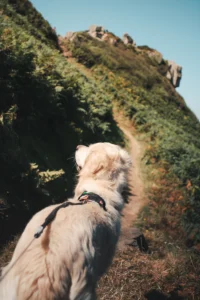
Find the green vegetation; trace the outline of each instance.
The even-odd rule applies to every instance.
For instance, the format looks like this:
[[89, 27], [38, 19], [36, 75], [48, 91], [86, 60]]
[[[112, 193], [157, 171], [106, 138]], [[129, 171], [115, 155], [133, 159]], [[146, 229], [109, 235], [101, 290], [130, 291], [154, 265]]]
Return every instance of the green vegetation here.
[[[71, 66], [55, 47], [51, 47], [33, 34], [25, 27], [18, 24], [19, 15], [8, 5], [0, 13], [0, 99], [0, 157], [1, 173], [0, 188], [1, 204], [9, 208], [4, 210], [0, 215], [1, 220], [8, 230], [11, 222], [20, 215], [20, 219], [17, 224], [26, 219], [37, 210], [44, 206], [64, 199], [72, 193], [75, 182], [75, 173], [74, 162], [72, 158], [77, 144], [87, 144], [99, 141], [112, 141], [118, 143], [122, 142], [122, 138], [116, 126], [112, 116], [112, 108], [110, 96], [104, 92], [102, 87], [93, 79], [89, 79], [75, 68]], [[8, 232], [4, 231], [4, 236], [8, 236]], [[18, 224], [10, 231], [17, 229]], [[11, 18], [8, 12], [12, 11]]]
[[[78, 70], [76, 66], [70, 65], [59, 52], [57, 36], [50, 26], [34, 8], [29, 1], [21, 0], [2, 1], [0, 33], [1, 37], [1, 102], [0, 106], [1, 116], [1, 163], [5, 174], [4, 178], [0, 184], [2, 192], [2, 198], [10, 204], [16, 206], [28, 207], [32, 211], [44, 205], [43, 201], [49, 201], [49, 194], [56, 202], [61, 197], [68, 195], [73, 181], [71, 176], [67, 179], [66, 171], [72, 163], [65, 159], [72, 155], [76, 144], [94, 142], [98, 140], [107, 140], [120, 142], [121, 138], [112, 119], [112, 101], [114, 100], [132, 122], [138, 131], [143, 134], [150, 147], [147, 151], [144, 158], [147, 164], [155, 163], [164, 167], [169, 177], [175, 175], [178, 188], [182, 189], [184, 196], [181, 202], [182, 208], [182, 222], [187, 233], [193, 236], [196, 240], [200, 241], [199, 225], [200, 167], [200, 124], [194, 115], [187, 107], [183, 99], [175, 90], [165, 76], [167, 65], [164, 60], [160, 66], [153, 61], [146, 55], [147, 46], [141, 46], [138, 52], [118, 41], [117, 46], [94, 39], [85, 32], [79, 32], [73, 42], [63, 40], [63, 46], [70, 50], [80, 63], [91, 69], [92, 74], [89, 78]], [[44, 184], [40, 174], [48, 170], [60, 170], [60, 175]], [[10, 186], [18, 186], [19, 182], [23, 185], [23, 197], [10, 196]], [[33, 190], [40, 191], [42, 201], [28, 200], [31, 196], [29, 184]], [[30, 167], [33, 162], [37, 167]], [[57, 183], [61, 190], [56, 189]]]
[[58, 43], [58, 39], [57, 35], [55, 31], [46, 20], [44, 20], [43, 16], [35, 9], [30, 1], [26, 0], [1, 0], [0, 7], [1, 8], [3, 13], [6, 13], [6, 15], [13, 19], [15, 23], [16, 24], [22, 27], [25, 31], [39, 40], [53, 47], [59, 48]]
[[[185, 299], [198, 299], [199, 285], [198, 253], [200, 248], [200, 123], [165, 76], [168, 67], [164, 59], [160, 65], [148, 57], [147, 52], [154, 50], [146, 46], [140, 46], [138, 51], [130, 46], [125, 46], [113, 33], [108, 33], [108, 42], [103, 42], [91, 37], [85, 32], [78, 33], [72, 43], [62, 38], [60, 49], [56, 33], [36, 10], [28, 0], [1, 0], [0, 7], [0, 161], [1, 168], [0, 189], [0, 227], [3, 228], [0, 238], [3, 242], [19, 231], [34, 212], [49, 204], [59, 202], [72, 195], [75, 182], [74, 152], [77, 144], [87, 144], [99, 141], [106, 141], [123, 144], [123, 138], [114, 120], [112, 111], [113, 105], [128, 119], [134, 132], [145, 149], [142, 164], [149, 203], [145, 206], [138, 219], [138, 223], [150, 243], [151, 254], [145, 255], [129, 249], [117, 255], [108, 275], [103, 277], [98, 288], [98, 293], [102, 299], [133, 299], [142, 298], [147, 290], [154, 289], [164, 292], [164, 297], [171, 299], [181, 293]], [[10, 241], [1, 257], [1, 265], [9, 260], [16, 242]], [[61, 53], [61, 49], [72, 52], [74, 58], [67, 61]], [[117, 39], [116, 46], [109, 44], [109, 37]], [[184, 242], [192, 249], [185, 248]]]
[[[149, 145], [150, 148], [146, 151], [145, 158], [146, 164], [157, 164], [158, 167], [164, 167], [168, 175], [168, 178], [172, 177], [177, 183], [176, 188], [181, 189], [184, 196], [180, 203], [181, 208], [177, 211], [176, 222], [178, 224], [181, 216], [182, 223], [187, 234], [193, 237], [196, 241], [200, 241], [200, 220], [199, 216], [200, 210], [200, 124], [195, 116], [186, 105], [183, 99], [175, 90], [165, 76], [163, 76], [166, 64], [164, 61], [161, 66], [149, 59], [145, 52], [138, 53], [130, 49], [113, 46], [103, 43], [88, 36], [87, 33], [79, 33], [74, 41], [69, 46], [79, 62], [91, 67], [95, 75], [105, 87], [105, 89], [116, 102], [118, 106], [124, 110], [126, 116], [131, 120], [138, 132], [142, 133], [145, 140]], [[174, 199], [175, 206], [178, 199]]]

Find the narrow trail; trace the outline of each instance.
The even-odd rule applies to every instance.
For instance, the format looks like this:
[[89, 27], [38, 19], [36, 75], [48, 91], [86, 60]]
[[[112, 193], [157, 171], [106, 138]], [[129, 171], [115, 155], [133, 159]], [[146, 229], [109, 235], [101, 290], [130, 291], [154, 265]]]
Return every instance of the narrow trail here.
[[137, 216], [140, 210], [145, 204], [144, 190], [144, 185], [142, 181], [140, 165], [141, 156], [143, 151], [141, 145], [132, 134], [131, 131], [133, 132], [133, 128], [129, 121], [124, 119], [122, 115], [114, 110], [114, 116], [118, 126], [124, 134], [128, 141], [132, 162], [132, 166], [130, 170], [128, 178], [131, 195], [129, 197], [129, 202], [125, 206], [122, 213], [122, 219], [121, 236], [118, 245], [118, 250], [124, 250], [127, 246], [133, 242], [133, 238], [139, 235], [139, 229], [134, 226], [134, 221], [136, 221]]

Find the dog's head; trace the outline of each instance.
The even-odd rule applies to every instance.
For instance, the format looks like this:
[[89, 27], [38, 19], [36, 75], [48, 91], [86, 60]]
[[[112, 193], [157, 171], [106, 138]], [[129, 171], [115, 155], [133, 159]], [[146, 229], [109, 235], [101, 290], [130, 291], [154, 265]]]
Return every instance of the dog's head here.
[[115, 182], [120, 176], [124, 176], [127, 172], [131, 164], [130, 156], [125, 150], [118, 146], [110, 143], [97, 143], [89, 146], [89, 147], [81, 145], [77, 147], [76, 151], [75, 156], [77, 167], [79, 171], [79, 176], [90, 177], [97, 179], [102, 179], [109, 180]]

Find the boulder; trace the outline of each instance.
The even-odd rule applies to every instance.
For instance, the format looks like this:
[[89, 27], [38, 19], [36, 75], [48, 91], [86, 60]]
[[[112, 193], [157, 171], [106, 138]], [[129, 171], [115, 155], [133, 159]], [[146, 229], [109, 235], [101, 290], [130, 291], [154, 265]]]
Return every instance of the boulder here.
[[122, 38], [125, 45], [131, 45], [135, 47], [136, 45], [135, 41], [133, 40], [131, 36], [127, 33], [126, 32], [123, 36], [123, 38]]
[[116, 46], [117, 44], [118, 43], [116, 38], [109, 38], [109, 43], [112, 45]]
[[104, 27], [103, 26], [91, 25], [89, 28], [89, 32], [104, 32]]
[[102, 41], [104, 41], [110, 43], [112, 45], [116, 46], [117, 44], [117, 38], [113, 35], [109, 33], [105, 33], [102, 37]]
[[64, 38], [69, 40], [72, 41], [73, 41], [76, 36], [76, 32], [67, 32]]
[[89, 35], [95, 38], [97, 38], [102, 39], [103, 35], [104, 35], [105, 31], [103, 26], [91, 25], [89, 28], [89, 32], [88, 30]]
[[103, 26], [92, 25], [88, 28], [90, 29], [87, 31], [89, 35], [101, 41], [103, 41], [109, 43], [114, 46], [118, 46], [117, 45], [120, 40], [119, 38], [112, 33], [107, 30], [105, 30]]
[[181, 78], [182, 78], [182, 67], [178, 65], [173, 61], [167, 61], [168, 65], [168, 70], [166, 76], [171, 82], [174, 87], [179, 87]]
[[159, 64], [161, 64], [161, 63], [163, 59], [163, 55], [159, 52], [155, 50], [151, 51], [147, 51], [148, 56]]

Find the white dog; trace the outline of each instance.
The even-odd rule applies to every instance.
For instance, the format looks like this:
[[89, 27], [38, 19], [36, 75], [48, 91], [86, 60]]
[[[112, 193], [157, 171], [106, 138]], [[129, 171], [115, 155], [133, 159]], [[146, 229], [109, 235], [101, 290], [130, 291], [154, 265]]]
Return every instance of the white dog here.
[[[127, 152], [118, 146], [108, 143], [99, 143], [88, 146], [78, 146], [75, 156], [76, 161], [79, 172], [79, 178], [78, 183], [75, 189], [75, 194], [74, 198], [68, 201], [80, 204], [80, 200], [85, 200], [90, 199], [86, 204], [82, 205], [70, 206], [59, 209], [53, 221], [48, 224], [41, 235], [36, 240], [33, 237], [39, 225], [41, 225], [52, 210], [60, 205], [52, 205], [35, 214], [26, 227], [17, 245], [10, 263], [3, 269], [0, 287], [0, 300], [7, 300], [84, 300], [95, 299], [95, 289], [98, 280], [110, 264], [114, 254], [120, 231], [120, 213], [124, 203], [122, 195], [123, 188], [127, 185], [127, 173], [131, 163], [130, 158]], [[97, 202], [93, 201], [93, 196], [97, 198]]]

